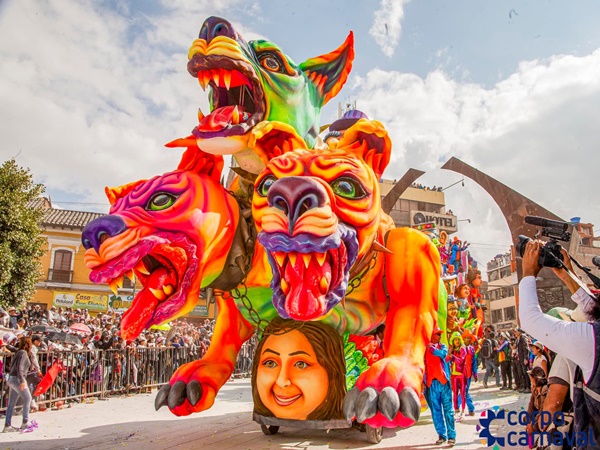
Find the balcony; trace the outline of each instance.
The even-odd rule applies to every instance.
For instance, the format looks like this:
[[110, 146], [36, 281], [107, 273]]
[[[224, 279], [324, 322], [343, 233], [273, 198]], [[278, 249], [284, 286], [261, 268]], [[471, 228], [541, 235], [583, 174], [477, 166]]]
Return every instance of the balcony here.
[[48, 269], [48, 277], [47, 282], [66, 283], [71, 284], [73, 276], [73, 271], [69, 270]]

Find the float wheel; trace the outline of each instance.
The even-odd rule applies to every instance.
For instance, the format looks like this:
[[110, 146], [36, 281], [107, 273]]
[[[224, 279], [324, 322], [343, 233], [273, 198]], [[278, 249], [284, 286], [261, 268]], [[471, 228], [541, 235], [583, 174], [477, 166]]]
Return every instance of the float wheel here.
[[261, 425], [261, 429], [264, 434], [267, 435], [273, 435], [277, 434], [278, 430], [279, 430], [279, 426], [273, 426], [275, 425], [269, 426], [265, 425]]
[[374, 428], [369, 425], [366, 425], [366, 430], [367, 438], [370, 443], [377, 444], [381, 442], [383, 435], [383, 428], [381, 427]]

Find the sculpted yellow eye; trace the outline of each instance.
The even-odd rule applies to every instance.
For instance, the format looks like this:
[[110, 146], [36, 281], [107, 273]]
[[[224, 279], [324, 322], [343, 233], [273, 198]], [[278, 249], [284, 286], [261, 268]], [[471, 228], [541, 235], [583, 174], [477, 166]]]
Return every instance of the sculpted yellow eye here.
[[274, 175], [268, 175], [262, 180], [256, 189], [258, 195], [265, 197], [267, 196], [269, 188], [274, 184], [277, 179]]
[[271, 72], [286, 73], [286, 69], [280, 58], [276, 53], [270, 51], [266, 51], [258, 55], [259, 61], [262, 67]]
[[170, 193], [160, 192], [162, 193], [157, 193], [153, 195], [146, 206], [146, 210], [155, 211], [160, 211], [168, 208], [172, 206], [177, 198], [178, 197]]
[[359, 199], [365, 197], [367, 194], [361, 183], [354, 179], [349, 177], [341, 177], [331, 182], [331, 187], [335, 195], [345, 198], [350, 199]]

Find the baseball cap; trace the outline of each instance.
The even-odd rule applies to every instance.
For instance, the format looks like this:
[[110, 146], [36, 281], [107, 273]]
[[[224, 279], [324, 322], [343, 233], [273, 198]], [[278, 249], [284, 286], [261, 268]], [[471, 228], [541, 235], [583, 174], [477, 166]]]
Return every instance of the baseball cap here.
[[434, 335], [441, 335], [443, 332], [440, 328], [436, 326], [433, 331], [432, 333], [432, 337]]

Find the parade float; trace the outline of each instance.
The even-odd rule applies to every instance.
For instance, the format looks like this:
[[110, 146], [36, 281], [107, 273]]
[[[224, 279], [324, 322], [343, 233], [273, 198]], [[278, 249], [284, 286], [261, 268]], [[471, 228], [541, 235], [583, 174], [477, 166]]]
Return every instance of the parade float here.
[[[231, 377], [241, 345], [257, 332], [260, 341], [253, 359], [252, 382], [255, 419], [266, 434], [275, 434], [280, 426], [329, 429], [355, 426], [367, 432], [370, 442], [380, 442], [383, 428], [410, 427], [418, 420], [421, 411], [425, 348], [446, 307], [439, 252], [430, 238], [417, 230], [395, 227], [390, 217], [382, 211], [379, 181], [389, 162], [392, 145], [384, 125], [356, 111], [330, 126], [319, 141], [321, 107], [338, 93], [348, 76], [354, 55], [352, 33], [338, 50], [297, 65], [270, 41], [245, 41], [225, 19], [207, 18], [189, 52], [188, 71], [210, 90], [211, 110], [206, 116], [201, 112], [192, 134], [167, 145], [185, 148], [179, 167], [162, 175], [106, 190], [111, 206], [109, 214], [89, 223], [82, 234], [91, 281], [118, 287], [125, 276], [135, 276], [143, 286], [122, 319], [121, 334], [127, 339], [134, 339], [146, 328], [166, 323], [191, 311], [202, 288], [214, 294], [218, 312], [210, 347], [203, 359], [181, 366], [156, 395], [156, 409], [166, 405], [174, 415], [183, 416], [210, 408], [223, 384]], [[238, 179], [227, 189], [220, 184], [224, 154], [232, 154], [237, 162]]]

